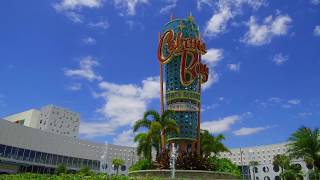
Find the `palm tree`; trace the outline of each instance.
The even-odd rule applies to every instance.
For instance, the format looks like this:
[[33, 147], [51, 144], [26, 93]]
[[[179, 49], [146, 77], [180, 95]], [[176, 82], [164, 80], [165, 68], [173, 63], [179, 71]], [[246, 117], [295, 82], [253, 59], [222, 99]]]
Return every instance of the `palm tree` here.
[[140, 157], [142, 154], [144, 158], [150, 161], [151, 161], [152, 143], [151, 137], [146, 134], [148, 133], [140, 133], [135, 136], [134, 141], [138, 143], [137, 149], [137, 153]]
[[290, 164], [290, 157], [283, 154], [279, 154], [275, 156], [274, 155], [273, 164], [275, 166], [277, 166], [281, 168], [280, 178], [281, 177], [284, 179], [289, 179], [287, 180], [296, 179], [301, 176], [301, 169], [294, 164]]
[[320, 169], [320, 131], [317, 127], [313, 130], [309, 128], [305, 127], [300, 127], [297, 131], [293, 133], [289, 139], [289, 151], [288, 151], [290, 155], [291, 156], [295, 158], [302, 158], [310, 162], [318, 169]]
[[290, 164], [290, 160], [289, 157], [283, 154], [276, 154], [278, 155], [274, 156], [273, 161], [273, 165], [276, 166], [280, 167], [281, 168], [281, 172], [283, 172], [285, 171], [283, 170], [288, 168]]
[[[159, 135], [161, 141], [161, 145], [162, 152], [163, 154], [166, 150], [166, 136], [167, 132], [171, 131], [172, 132], [179, 132], [178, 124], [176, 122], [172, 117], [174, 116], [174, 112], [169, 110], [166, 110], [161, 116], [157, 111], [153, 110], [149, 110], [144, 113], [144, 117], [136, 122], [133, 127], [133, 131], [136, 132], [141, 128], [147, 128], [149, 131], [153, 123], [154, 127], [152, 131], [152, 135], [148, 134], [154, 138], [153, 145], [157, 151], [158, 153], [161, 149], [156, 145], [160, 143], [155, 142], [158, 139], [156, 134], [159, 129], [160, 131], [158, 135]], [[151, 116], [151, 119], [147, 119], [150, 118]]]
[[201, 154], [205, 156], [206, 157], [208, 157], [213, 153], [214, 156], [216, 156], [221, 152], [230, 152], [230, 150], [226, 147], [224, 145], [221, 141], [226, 139], [225, 138], [224, 135], [220, 134], [216, 136], [210, 134], [209, 131], [205, 130], [201, 130], [200, 137], [201, 150]]
[[307, 165], [313, 167], [313, 168], [312, 172], [315, 177], [319, 177], [320, 163], [320, 131], [318, 128], [312, 129], [305, 127], [301, 127], [289, 137], [289, 149], [288, 151], [291, 157], [296, 158], [303, 158]]
[[118, 175], [119, 167], [123, 165], [124, 165], [124, 160], [122, 159], [116, 158], [112, 160], [112, 163], [114, 167], [115, 167], [117, 171], [117, 175]]

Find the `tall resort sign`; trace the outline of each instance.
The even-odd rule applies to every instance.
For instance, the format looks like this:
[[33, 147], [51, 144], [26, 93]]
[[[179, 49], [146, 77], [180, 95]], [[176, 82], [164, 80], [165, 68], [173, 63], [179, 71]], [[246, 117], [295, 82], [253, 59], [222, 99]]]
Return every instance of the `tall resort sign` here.
[[165, 90], [166, 109], [176, 112], [174, 117], [180, 128], [180, 133], [178, 134], [170, 133], [168, 140], [179, 144], [179, 149], [183, 151], [192, 148], [193, 152], [201, 150], [199, 142], [200, 136], [201, 84], [208, 81], [209, 71], [207, 66], [201, 62], [201, 55], [206, 54], [206, 47], [200, 36], [198, 25], [193, 21], [192, 15], [185, 19], [172, 19], [171, 21], [164, 25], [163, 30], [159, 35], [158, 60], [160, 64], [161, 90], [161, 98], [162, 112], [164, 108], [163, 95], [163, 65], [165, 70], [164, 77], [166, 85]]

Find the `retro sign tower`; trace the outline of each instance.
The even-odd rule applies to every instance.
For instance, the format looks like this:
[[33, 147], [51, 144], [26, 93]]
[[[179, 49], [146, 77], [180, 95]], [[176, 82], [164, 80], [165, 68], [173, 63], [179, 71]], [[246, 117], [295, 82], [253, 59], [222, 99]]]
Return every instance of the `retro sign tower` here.
[[190, 148], [194, 152], [200, 152], [200, 124], [201, 90], [201, 84], [207, 82], [209, 73], [208, 68], [205, 64], [201, 64], [201, 55], [206, 54], [206, 47], [201, 38], [198, 25], [193, 21], [193, 17], [190, 16], [186, 19], [173, 19], [164, 26], [162, 31], [159, 35], [158, 58], [160, 65], [161, 106], [162, 112], [164, 108], [163, 83], [163, 66], [164, 68], [164, 78], [166, 85], [165, 93], [166, 109], [176, 112], [174, 117], [180, 128], [180, 133], [178, 134], [170, 133], [167, 141], [179, 144], [179, 151], [185, 151]]

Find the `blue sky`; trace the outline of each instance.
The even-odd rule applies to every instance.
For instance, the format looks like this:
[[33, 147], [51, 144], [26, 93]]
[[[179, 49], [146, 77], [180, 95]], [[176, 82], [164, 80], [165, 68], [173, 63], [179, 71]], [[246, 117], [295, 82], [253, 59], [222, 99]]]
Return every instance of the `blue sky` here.
[[202, 59], [210, 68], [210, 79], [205, 86], [202, 96], [202, 125], [212, 133], [223, 133], [226, 137], [225, 143], [230, 147], [238, 147], [283, 142], [294, 130], [303, 125], [310, 127], [319, 127], [320, 111], [320, 0], [314, 0], [199, 0], [69, 0], [25, 1], [11, 0], [1, 2], [0, 13], [0, 55], [0, 117], [33, 108], [39, 108], [47, 104], [53, 104], [68, 108], [81, 114], [81, 138], [97, 141], [126, 145], [132, 145], [132, 134], [130, 126], [147, 109], [159, 109], [159, 66], [156, 58], [157, 44], [157, 34], [172, 14], [175, 18], [186, 18], [191, 12], [199, 26], [207, 45], [208, 53]]

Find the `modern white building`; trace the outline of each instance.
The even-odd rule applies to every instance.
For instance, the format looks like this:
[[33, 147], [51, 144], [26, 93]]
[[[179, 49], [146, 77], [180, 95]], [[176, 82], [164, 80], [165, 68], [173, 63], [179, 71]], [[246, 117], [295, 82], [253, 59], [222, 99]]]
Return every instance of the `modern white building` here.
[[4, 117], [4, 119], [29, 127], [47, 131], [52, 133], [64, 135], [72, 137], [77, 137], [79, 133], [80, 117], [79, 113], [73, 112], [69, 110], [56, 106], [52, 105], [48, 105], [43, 107], [39, 110], [33, 109], [27, 111]]
[[40, 125], [39, 120], [40, 122], [40, 116], [41, 112], [39, 110], [35, 109], [31, 109], [29, 110], [15, 114], [5, 117], [3, 118], [5, 119], [11, 122], [12, 122], [29, 127], [39, 129]]
[[[286, 154], [288, 149], [287, 143], [278, 143], [280, 144], [275, 144], [258, 146], [241, 148], [236, 148], [230, 149], [231, 153], [221, 153], [220, 156], [224, 158], [230, 159], [235, 164], [242, 168], [243, 175], [246, 179], [265, 180], [280, 180], [280, 168], [273, 166], [273, 158], [278, 154]], [[291, 162], [301, 168], [304, 174], [304, 179], [308, 179], [307, 176], [308, 168], [303, 160], [295, 160]], [[254, 161], [259, 164], [255, 166], [250, 166], [250, 161]]]
[[0, 172], [12, 173], [21, 172], [52, 173], [59, 164], [63, 164], [67, 167], [69, 171], [76, 171], [83, 167], [87, 166], [94, 171], [99, 172], [106, 172], [110, 174], [115, 173], [115, 169], [112, 166], [112, 159], [116, 158], [120, 158], [125, 161], [125, 165], [121, 166], [119, 172], [121, 174], [127, 174], [128, 168], [138, 160], [135, 148], [108, 144], [109, 145], [80, 140], [72, 137], [56, 134], [38, 129], [28, 127], [0, 119]]

